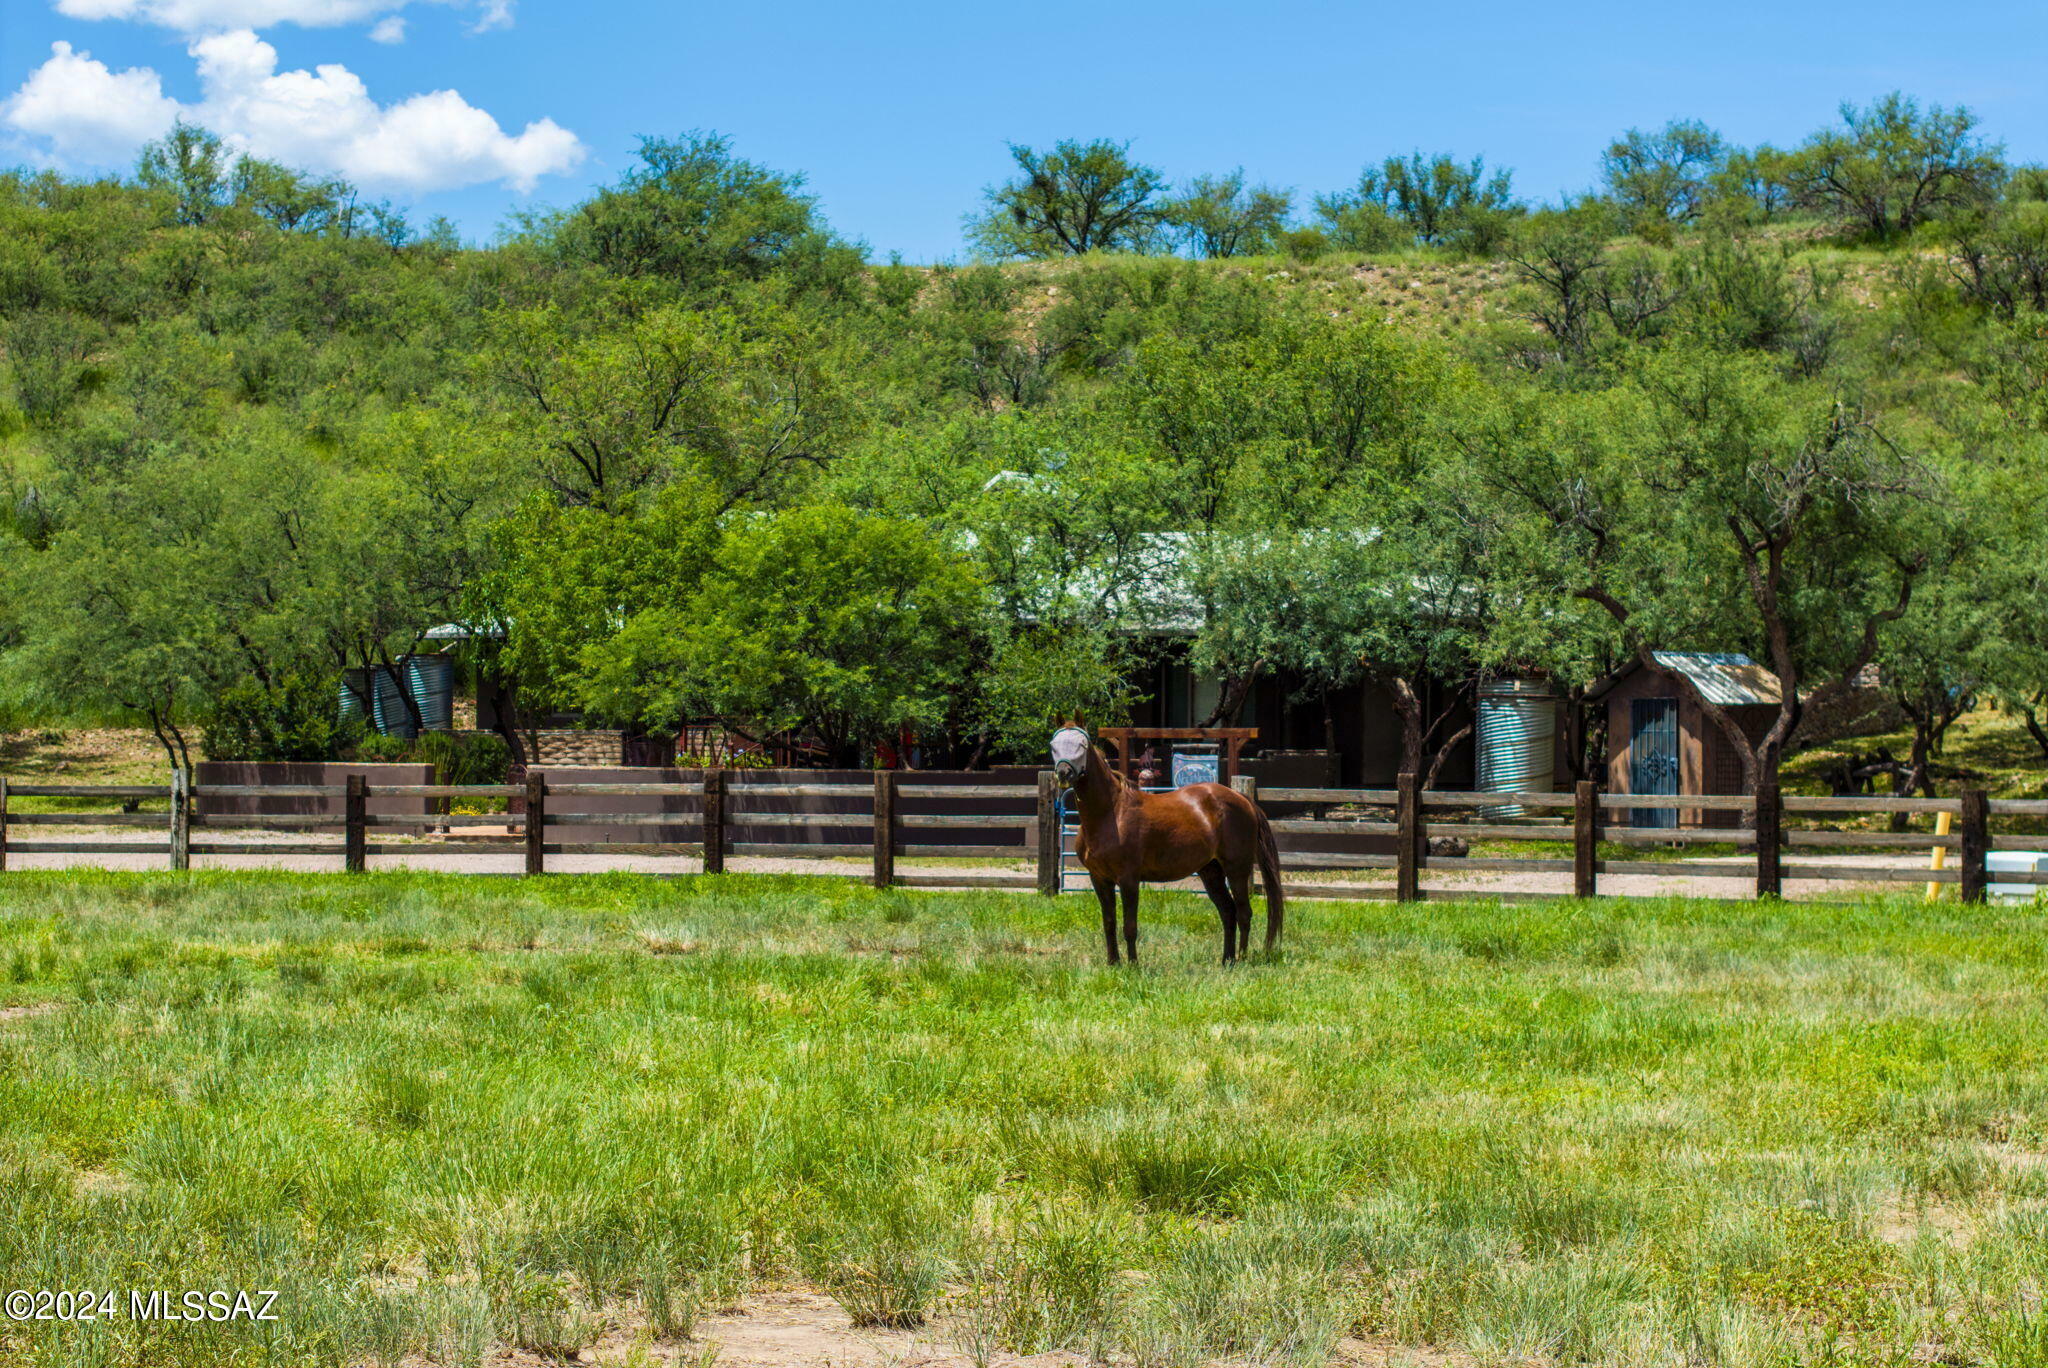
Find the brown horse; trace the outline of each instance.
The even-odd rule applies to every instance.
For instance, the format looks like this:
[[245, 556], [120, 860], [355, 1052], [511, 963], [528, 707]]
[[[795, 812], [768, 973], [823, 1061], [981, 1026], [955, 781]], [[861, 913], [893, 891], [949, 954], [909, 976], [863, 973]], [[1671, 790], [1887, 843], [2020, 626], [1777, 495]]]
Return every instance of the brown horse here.
[[1100, 904], [1109, 963], [1117, 964], [1116, 898], [1122, 896], [1124, 949], [1129, 961], [1136, 963], [1139, 892], [1143, 882], [1168, 882], [1199, 875], [1223, 925], [1223, 961], [1227, 966], [1248, 950], [1251, 924], [1250, 881], [1255, 861], [1263, 879], [1267, 903], [1266, 949], [1271, 953], [1281, 934], [1284, 906], [1277, 849], [1268, 819], [1250, 799], [1223, 784], [1203, 783], [1160, 794], [1143, 793], [1116, 774], [1077, 721], [1058, 730], [1050, 742], [1056, 778], [1079, 801], [1078, 857], [1090, 875]]

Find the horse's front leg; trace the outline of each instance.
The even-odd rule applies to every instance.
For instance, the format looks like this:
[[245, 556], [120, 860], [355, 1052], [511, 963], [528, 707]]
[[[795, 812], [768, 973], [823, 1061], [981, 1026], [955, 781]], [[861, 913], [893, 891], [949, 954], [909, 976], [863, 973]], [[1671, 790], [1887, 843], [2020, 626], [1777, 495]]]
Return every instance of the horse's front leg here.
[[1095, 878], [1092, 883], [1099, 902], [1109, 965], [1117, 965], [1119, 958], [1116, 922], [1116, 885], [1107, 879]]
[[1138, 922], [1138, 908], [1141, 884], [1134, 880], [1124, 884], [1121, 890], [1123, 906], [1123, 934], [1127, 959], [1134, 966], [1137, 962]]

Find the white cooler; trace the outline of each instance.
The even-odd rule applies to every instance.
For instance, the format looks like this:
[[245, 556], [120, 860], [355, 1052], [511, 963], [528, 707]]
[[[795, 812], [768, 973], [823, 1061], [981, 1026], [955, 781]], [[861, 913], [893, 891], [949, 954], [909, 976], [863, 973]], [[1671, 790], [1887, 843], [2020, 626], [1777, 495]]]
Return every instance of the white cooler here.
[[2015, 851], [1994, 851], [1986, 853], [1987, 883], [1987, 896], [2016, 898], [2030, 901], [2037, 893], [2048, 891], [2048, 885], [2038, 885], [1996, 882], [1995, 876], [2001, 872], [2048, 872], [2048, 853]]

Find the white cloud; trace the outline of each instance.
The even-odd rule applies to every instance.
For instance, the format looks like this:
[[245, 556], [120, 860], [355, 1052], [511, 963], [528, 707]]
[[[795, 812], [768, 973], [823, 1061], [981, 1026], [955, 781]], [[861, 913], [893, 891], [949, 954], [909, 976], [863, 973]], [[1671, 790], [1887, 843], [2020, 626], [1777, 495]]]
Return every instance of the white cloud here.
[[406, 35], [406, 20], [401, 16], [393, 14], [379, 20], [370, 30], [367, 36], [373, 41], [381, 44], [392, 45], [403, 43]]
[[[406, 8], [413, 0], [57, 0], [56, 9], [69, 17], [91, 20], [115, 19], [154, 24], [186, 34], [214, 33], [243, 28], [257, 30], [288, 23], [304, 27], [334, 27], [368, 22]], [[440, 3], [481, 10], [474, 27], [479, 31], [510, 25], [513, 0], [432, 0]]]
[[164, 94], [157, 73], [145, 67], [117, 72], [61, 40], [52, 45], [52, 56], [10, 97], [0, 104], [0, 124], [26, 137], [57, 160], [100, 165], [128, 154], [170, 128], [180, 109], [178, 102]]
[[576, 136], [547, 118], [530, 123], [516, 136], [507, 134], [492, 116], [450, 89], [417, 95], [390, 105], [378, 105], [359, 76], [340, 64], [323, 64], [312, 70], [277, 71], [277, 50], [247, 28], [198, 39], [187, 49], [197, 61], [202, 99], [186, 105], [164, 96], [157, 73], [145, 67], [116, 72], [59, 42], [52, 55], [0, 109], [0, 123], [59, 161], [105, 164], [121, 159], [181, 116], [215, 131], [243, 151], [298, 167], [339, 174], [367, 188], [421, 192], [496, 181], [529, 191], [541, 176], [569, 171], [586, 153]]

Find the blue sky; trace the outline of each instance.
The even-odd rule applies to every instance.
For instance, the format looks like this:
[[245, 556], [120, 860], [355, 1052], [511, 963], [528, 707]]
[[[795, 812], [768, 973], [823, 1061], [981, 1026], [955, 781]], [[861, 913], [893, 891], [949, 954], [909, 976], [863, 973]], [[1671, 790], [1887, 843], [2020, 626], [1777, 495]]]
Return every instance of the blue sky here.
[[1920, 4], [1401, 4], [1229, 6], [1194, 3], [991, 5], [700, 4], [631, 0], [0, 0], [0, 159], [84, 168], [126, 164], [141, 137], [179, 112], [220, 124], [265, 154], [347, 173], [425, 215], [445, 212], [472, 236], [487, 237], [509, 210], [570, 202], [629, 167], [636, 134], [719, 129], [749, 158], [805, 174], [832, 224], [874, 249], [922, 263], [961, 255], [960, 217], [1006, 168], [1005, 141], [1042, 144], [1064, 136], [1129, 138], [1136, 155], [1176, 177], [1234, 167], [1307, 196], [1350, 183], [1366, 160], [1420, 146], [1512, 166], [1522, 193], [1545, 199], [1592, 184], [1599, 150], [1619, 130], [1692, 115], [1740, 142], [1793, 141], [1833, 117], [1837, 103], [1901, 88], [1928, 101], [1968, 104], [2017, 159], [2048, 161], [2048, 5], [2000, 2], [1947, 11]]

